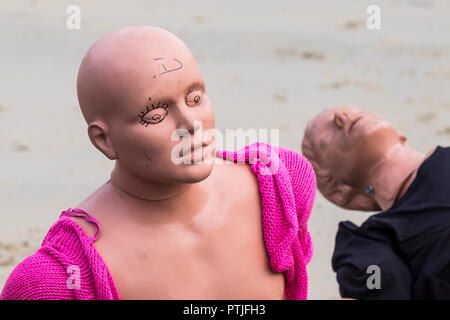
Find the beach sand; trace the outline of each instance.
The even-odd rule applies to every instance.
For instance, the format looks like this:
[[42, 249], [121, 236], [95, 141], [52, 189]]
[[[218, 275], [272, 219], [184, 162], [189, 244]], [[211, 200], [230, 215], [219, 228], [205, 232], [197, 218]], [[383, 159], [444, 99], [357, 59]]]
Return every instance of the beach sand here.
[[[280, 129], [280, 145], [300, 152], [300, 144], [307, 121], [325, 108], [343, 105], [356, 105], [377, 113], [396, 125], [409, 139], [411, 146], [424, 153], [436, 145], [448, 145], [450, 141], [450, 7], [449, 1], [391, 0], [375, 1], [381, 10], [381, 30], [368, 30], [366, 9], [373, 1], [350, 0], [332, 1], [122, 1], [75, 1], [81, 10], [81, 30], [70, 30], [66, 28], [67, 8], [73, 1], [34, 1], [1, 2], [0, 36], [2, 43], [0, 66], [0, 160], [0, 290], [15, 265], [38, 248], [49, 227], [55, 222], [61, 211], [74, 206], [107, 180], [113, 164], [91, 145], [77, 101], [75, 83], [79, 64], [84, 53], [93, 42], [106, 33], [130, 25], [150, 24], [169, 30], [184, 40], [196, 56], [207, 85], [208, 93], [216, 111], [216, 127], [224, 131], [228, 128]], [[371, 213], [349, 212], [335, 207], [318, 194], [309, 224], [315, 250], [309, 268], [309, 299], [339, 299], [338, 285], [330, 264], [338, 221], [351, 220], [358, 224], [365, 220]]]

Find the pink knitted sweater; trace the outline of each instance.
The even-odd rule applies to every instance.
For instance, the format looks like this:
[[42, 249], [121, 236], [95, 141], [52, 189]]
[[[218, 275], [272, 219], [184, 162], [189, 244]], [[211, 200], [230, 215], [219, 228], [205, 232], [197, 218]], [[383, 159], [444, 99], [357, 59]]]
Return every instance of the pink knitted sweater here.
[[[217, 156], [237, 162], [249, 164], [258, 181], [262, 203], [263, 233], [272, 271], [285, 273], [285, 299], [307, 299], [307, 274], [306, 267], [312, 256], [313, 248], [307, 224], [315, 197], [316, 183], [314, 172], [309, 162], [302, 156], [294, 151], [257, 142], [238, 151], [217, 150]], [[7, 280], [0, 297], [7, 300], [25, 299], [120, 299], [112, 277], [104, 261], [93, 245], [100, 232], [100, 227], [96, 220], [80, 209], [70, 209], [62, 212], [61, 216], [50, 229], [37, 252], [23, 260], [13, 271]], [[95, 238], [88, 237], [78, 225], [68, 215], [83, 215], [98, 226]]]

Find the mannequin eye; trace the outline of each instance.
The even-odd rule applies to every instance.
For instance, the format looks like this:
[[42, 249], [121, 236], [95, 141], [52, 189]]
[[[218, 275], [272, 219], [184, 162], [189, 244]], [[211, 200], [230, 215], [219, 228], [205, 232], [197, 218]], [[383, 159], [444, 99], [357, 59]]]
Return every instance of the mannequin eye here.
[[201, 90], [196, 89], [189, 92], [186, 97], [186, 103], [190, 106], [197, 106], [202, 103], [203, 98], [203, 94]]
[[161, 105], [159, 102], [158, 105], [154, 106], [156, 105], [151, 104], [151, 106], [147, 105], [146, 107], [146, 111], [141, 111], [141, 114], [137, 116], [141, 119], [140, 124], [145, 126], [146, 127], [150, 124], [157, 124], [164, 120], [164, 119], [168, 114], [168, 104], [165, 103]]

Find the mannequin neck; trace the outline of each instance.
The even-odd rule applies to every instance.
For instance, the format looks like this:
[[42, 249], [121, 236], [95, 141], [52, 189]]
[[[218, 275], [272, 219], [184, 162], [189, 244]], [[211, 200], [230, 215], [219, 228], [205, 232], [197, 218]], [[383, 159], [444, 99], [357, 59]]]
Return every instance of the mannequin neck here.
[[161, 201], [171, 201], [189, 191], [195, 184], [179, 183], [160, 183], [144, 179], [134, 174], [122, 166], [116, 161], [115, 166], [112, 172], [110, 181], [117, 191], [127, 197], [133, 198], [137, 201], [148, 202]]
[[416, 151], [407, 145], [397, 145], [386, 154], [384, 158], [369, 171], [368, 179], [365, 183], [366, 186], [372, 185], [374, 189], [373, 198], [383, 211], [392, 207], [396, 201], [402, 197], [415, 178], [418, 169], [425, 159], [425, 155]]
[[122, 167], [116, 161], [116, 165], [111, 174], [111, 178], [108, 183], [113, 190], [115, 195], [114, 204], [127, 210], [118, 210], [127, 214], [127, 219], [134, 221], [141, 225], [165, 222], [166, 223], [175, 222], [180, 223], [190, 221], [202, 212], [202, 208], [206, 205], [210, 198], [208, 191], [212, 186], [203, 183], [206, 179], [197, 183], [158, 183], [141, 178]]

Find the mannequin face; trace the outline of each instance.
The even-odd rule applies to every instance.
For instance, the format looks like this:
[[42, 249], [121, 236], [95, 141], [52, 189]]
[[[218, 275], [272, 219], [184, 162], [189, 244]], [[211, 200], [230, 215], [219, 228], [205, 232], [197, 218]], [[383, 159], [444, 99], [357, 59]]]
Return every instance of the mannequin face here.
[[387, 153], [395, 146], [400, 143], [404, 143], [406, 139], [397, 129], [378, 116], [365, 110], [354, 107], [340, 107], [334, 109], [325, 111], [314, 120], [314, 134], [312, 135], [313, 145], [317, 147], [316, 154], [320, 156], [319, 163], [326, 168], [330, 169], [334, 176], [340, 181], [345, 184], [353, 186], [364, 187], [365, 181], [369, 171], [384, 158]]
[[[211, 164], [197, 163], [206, 160], [207, 152], [211, 155], [213, 150], [210, 145], [213, 141], [208, 137], [201, 136], [206, 130], [214, 128], [214, 113], [206, 92], [205, 85], [194, 59], [186, 58], [178, 60], [183, 62], [183, 69], [171, 72], [152, 80], [147, 89], [136, 92], [137, 98], [143, 103], [136, 103], [123, 108], [111, 122], [111, 139], [118, 156], [119, 163], [141, 177], [154, 180], [189, 182], [196, 182], [205, 178], [211, 172]], [[185, 140], [187, 148], [185, 157], [179, 160], [188, 160], [178, 164], [173, 161], [173, 155], [176, 145]], [[175, 131], [182, 129], [187, 133], [186, 140], [171, 138]], [[199, 148], [195, 153], [191, 151], [191, 146]], [[168, 63], [163, 66], [168, 68]], [[198, 156], [193, 159], [194, 154]], [[158, 66], [158, 62], [153, 62]], [[194, 129], [195, 121], [197, 125]]]
[[[78, 79], [78, 94], [83, 113], [89, 124], [88, 132], [92, 142], [109, 158], [117, 160], [116, 167], [129, 176], [161, 183], [191, 183], [203, 180], [210, 174], [213, 166], [212, 161], [197, 163], [207, 159], [207, 155], [214, 155], [214, 137], [205, 137], [205, 131], [214, 128], [214, 113], [206, 92], [205, 85], [194, 57], [184, 43], [173, 35], [163, 30], [151, 27], [131, 27], [106, 36], [91, 48], [81, 66]], [[197, 146], [195, 163], [191, 164], [173, 162], [172, 155], [174, 149], [182, 140], [172, 138], [175, 131], [180, 129], [186, 132], [191, 141], [185, 140], [188, 151]], [[185, 157], [192, 158], [190, 153]]]

